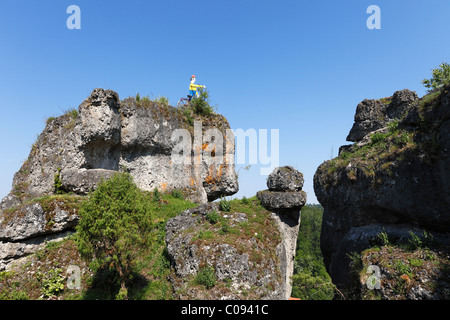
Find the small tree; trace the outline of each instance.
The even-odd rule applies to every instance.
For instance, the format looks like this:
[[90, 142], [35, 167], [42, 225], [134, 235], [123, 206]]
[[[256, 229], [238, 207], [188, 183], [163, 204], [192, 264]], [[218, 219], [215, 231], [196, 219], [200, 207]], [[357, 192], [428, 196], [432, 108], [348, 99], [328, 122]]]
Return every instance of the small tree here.
[[209, 90], [203, 88], [199, 88], [199, 90], [200, 94], [198, 98], [193, 98], [190, 103], [194, 112], [196, 114], [205, 116], [210, 115], [214, 112], [213, 108], [210, 104]]
[[108, 180], [100, 183], [96, 191], [91, 194], [88, 201], [84, 202], [79, 211], [80, 220], [77, 229], [76, 241], [80, 252], [83, 258], [96, 261], [102, 267], [111, 269], [118, 272], [121, 287], [120, 296], [126, 298], [127, 294], [126, 283], [132, 271], [133, 263], [137, 253], [136, 248], [147, 245], [151, 241], [152, 215], [148, 203], [143, 194], [134, 183], [131, 176], [126, 173], [117, 173]]
[[425, 79], [421, 81], [424, 86], [429, 89], [428, 91], [430, 92], [447, 84], [450, 84], [450, 64], [446, 63], [441, 63], [438, 68], [433, 69], [432, 72], [432, 78], [428, 79]]

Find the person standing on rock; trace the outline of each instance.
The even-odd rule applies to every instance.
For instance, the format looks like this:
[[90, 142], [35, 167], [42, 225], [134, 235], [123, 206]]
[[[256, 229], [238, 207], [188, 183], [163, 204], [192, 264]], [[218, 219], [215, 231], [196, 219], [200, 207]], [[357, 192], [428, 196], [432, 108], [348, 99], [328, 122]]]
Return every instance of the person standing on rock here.
[[200, 85], [195, 84], [196, 80], [196, 79], [195, 75], [192, 75], [190, 79], [189, 92], [189, 96], [188, 94], [189, 100], [190, 102], [192, 98], [197, 98], [199, 97], [198, 88], [206, 88], [206, 86]]

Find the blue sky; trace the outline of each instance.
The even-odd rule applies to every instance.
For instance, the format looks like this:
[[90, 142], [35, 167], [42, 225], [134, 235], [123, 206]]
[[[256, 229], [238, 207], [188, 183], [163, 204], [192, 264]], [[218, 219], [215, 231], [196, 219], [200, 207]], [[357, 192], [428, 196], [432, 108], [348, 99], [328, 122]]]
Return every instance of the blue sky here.
[[[226, 116], [233, 129], [279, 129], [280, 142], [279, 147], [280, 165], [292, 165], [304, 174], [308, 202], [317, 203], [313, 189], [313, 175], [319, 164], [337, 154], [352, 125], [357, 104], [364, 99], [390, 96], [397, 90], [408, 88], [422, 95], [426, 93], [419, 80], [429, 77], [432, 69], [444, 61], [449, 61], [450, 2], [445, 0], [412, 1], [358, 0], [276, 1], [272, 0], [122, 1], [101, 0], [39, 1], [3, 0], [0, 4], [0, 106], [1, 114], [0, 139], [2, 154], [0, 158], [0, 199], [10, 191], [13, 175], [28, 156], [30, 148], [43, 128], [48, 117], [61, 115], [67, 108], [76, 107], [97, 87], [115, 90], [122, 99], [136, 94], [168, 97], [173, 106], [181, 96], [186, 96], [190, 76], [195, 73], [199, 83], [206, 84], [218, 112]], [[254, 165], [248, 170], [239, 170], [240, 191], [236, 197], [251, 196], [266, 188], [266, 176], [260, 175], [260, 165]], [[381, 10], [381, 30], [370, 30], [366, 27], [367, 7], [377, 4]], [[66, 8], [77, 4], [81, 10], [81, 30], [68, 30]]]

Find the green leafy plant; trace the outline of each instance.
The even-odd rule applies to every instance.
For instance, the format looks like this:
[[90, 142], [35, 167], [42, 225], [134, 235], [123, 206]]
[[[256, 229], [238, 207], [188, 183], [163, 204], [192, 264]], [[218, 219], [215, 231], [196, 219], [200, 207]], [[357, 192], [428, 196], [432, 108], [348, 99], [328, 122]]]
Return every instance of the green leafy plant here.
[[408, 241], [409, 246], [411, 250], [414, 250], [422, 247], [423, 243], [421, 238], [414, 233], [414, 232], [410, 230], [409, 233], [411, 237]]
[[196, 114], [205, 116], [210, 115], [214, 112], [213, 108], [210, 104], [209, 90], [200, 87], [199, 91], [200, 93], [198, 98], [194, 98], [190, 101], [190, 105]]
[[216, 276], [214, 268], [211, 266], [207, 266], [200, 269], [200, 270], [197, 274], [195, 280], [196, 283], [204, 286], [209, 289], [215, 286], [216, 280]]
[[220, 216], [219, 214], [215, 209], [214, 211], [207, 213], [206, 218], [211, 224], [216, 224], [219, 220]]
[[222, 198], [219, 203], [219, 209], [224, 212], [229, 212], [231, 209], [231, 202], [227, 200], [224, 198]]
[[161, 195], [158, 189], [159, 188], [154, 188], [153, 193], [153, 201], [157, 203], [159, 203], [161, 199]]
[[57, 118], [50, 116], [52, 117], [47, 118], [46, 123], [47, 125], [56, 119]]
[[65, 111], [65, 115], [69, 115], [74, 121], [77, 118], [78, 114], [78, 110], [75, 108], [69, 108], [69, 109]]
[[389, 245], [390, 242], [389, 239], [387, 232], [383, 230], [383, 232], [378, 233], [376, 239], [379, 244], [383, 246], [385, 246]]
[[81, 256], [87, 260], [94, 260], [96, 264], [104, 268], [117, 272], [121, 287], [121, 292], [126, 294], [126, 284], [132, 273], [135, 259], [138, 253], [135, 248], [150, 245], [154, 236], [148, 231], [153, 229], [154, 225], [151, 205], [144, 193], [140, 191], [129, 174], [123, 173], [118, 173], [99, 184], [97, 190], [90, 195], [89, 200], [83, 203], [79, 211], [80, 221], [76, 228], [77, 232], [75, 238]]
[[62, 169], [58, 168], [57, 172], [54, 176], [54, 193], [57, 194], [63, 194], [64, 192], [62, 188], [62, 183], [60, 175], [61, 170]]
[[421, 82], [425, 87], [429, 89], [428, 92], [430, 92], [441, 87], [450, 83], [450, 64], [444, 62], [440, 64], [438, 68], [432, 69], [432, 76], [431, 78], [422, 80]]
[[173, 189], [171, 193], [171, 195], [175, 198], [182, 200], [184, 200], [184, 195], [182, 191], [177, 189]]
[[51, 297], [57, 295], [63, 291], [64, 289], [64, 282], [65, 278], [62, 274], [62, 269], [58, 268], [54, 269], [52, 269], [49, 271], [44, 279], [42, 279], [42, 286], [45, 298], [46, 297]]
[[167, 107], [171, 104], [169, 104], [169, 99], [167, 97], [161, 96], [157, 98], [154, 101], [154, 102], [163, 107]]
[[394, 133], [398, 130], [399, 122], [398, 120], [392, 120], [394, 121], [390, 121], [387, 126], [388, 128], [388, 132], [392, 134], [393, 133]]
[[384, 142], [386, 139], [387, 135], [379, 132], [375, 132], [370, 138], [371, 138], [371, 143], [372, 145], [375, 144], [382, 142]]

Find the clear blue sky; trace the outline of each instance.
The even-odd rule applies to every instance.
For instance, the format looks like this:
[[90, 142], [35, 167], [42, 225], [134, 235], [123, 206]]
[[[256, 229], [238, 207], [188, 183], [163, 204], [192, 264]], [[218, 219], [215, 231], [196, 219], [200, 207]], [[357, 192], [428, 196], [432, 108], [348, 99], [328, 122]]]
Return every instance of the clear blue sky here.
[[[0, 4], [0, 100], [1, 116], [0, 199], [10, 191], [13, 175], [27, 157], [31, 146], [43, 128], [48, 117], [61, 115], [68, 107], [76, 107], [97, 87], [115, 90], [122, 99], [136, 94], [168, 97], [173, 106], [181, 96], [186, 95], [190, 75], [195, 74], [199, 82], [208, 86], [213, 104], [217, 104], [217, 111], [225, 115], [234, 129], [280, 129], [280, 165], [292, 165], [304, 174], [308, 202], [317, 203], [312, 186], [314, 172], [321, 163], [337, 153], [352, 126], [356, 105], [365, 98], [378, 98], [392, 95], [394, 91], [409, 88], [422, 96], [425, 91], [419, 80], [429, 77], [432, 69], [444, 61], [449, 61], [450, 0], [413, 1], [359, 0], [276, 1], [272, 0], [122, 1], [100, 0], [38, 1], [3, 0]], [[254, 164], [249, 171], [240, 170], [240, 191], [236, 196], [251, 196], [266, 187], [266, 176], [260, 176], [260, 166]], [[381, 8], [381, 30], [370, 30], [366, 27], [367, 7], [374, 4]], [[66, 8], [77, 4], [81, 10], [81, 30], [68, 30]]]

